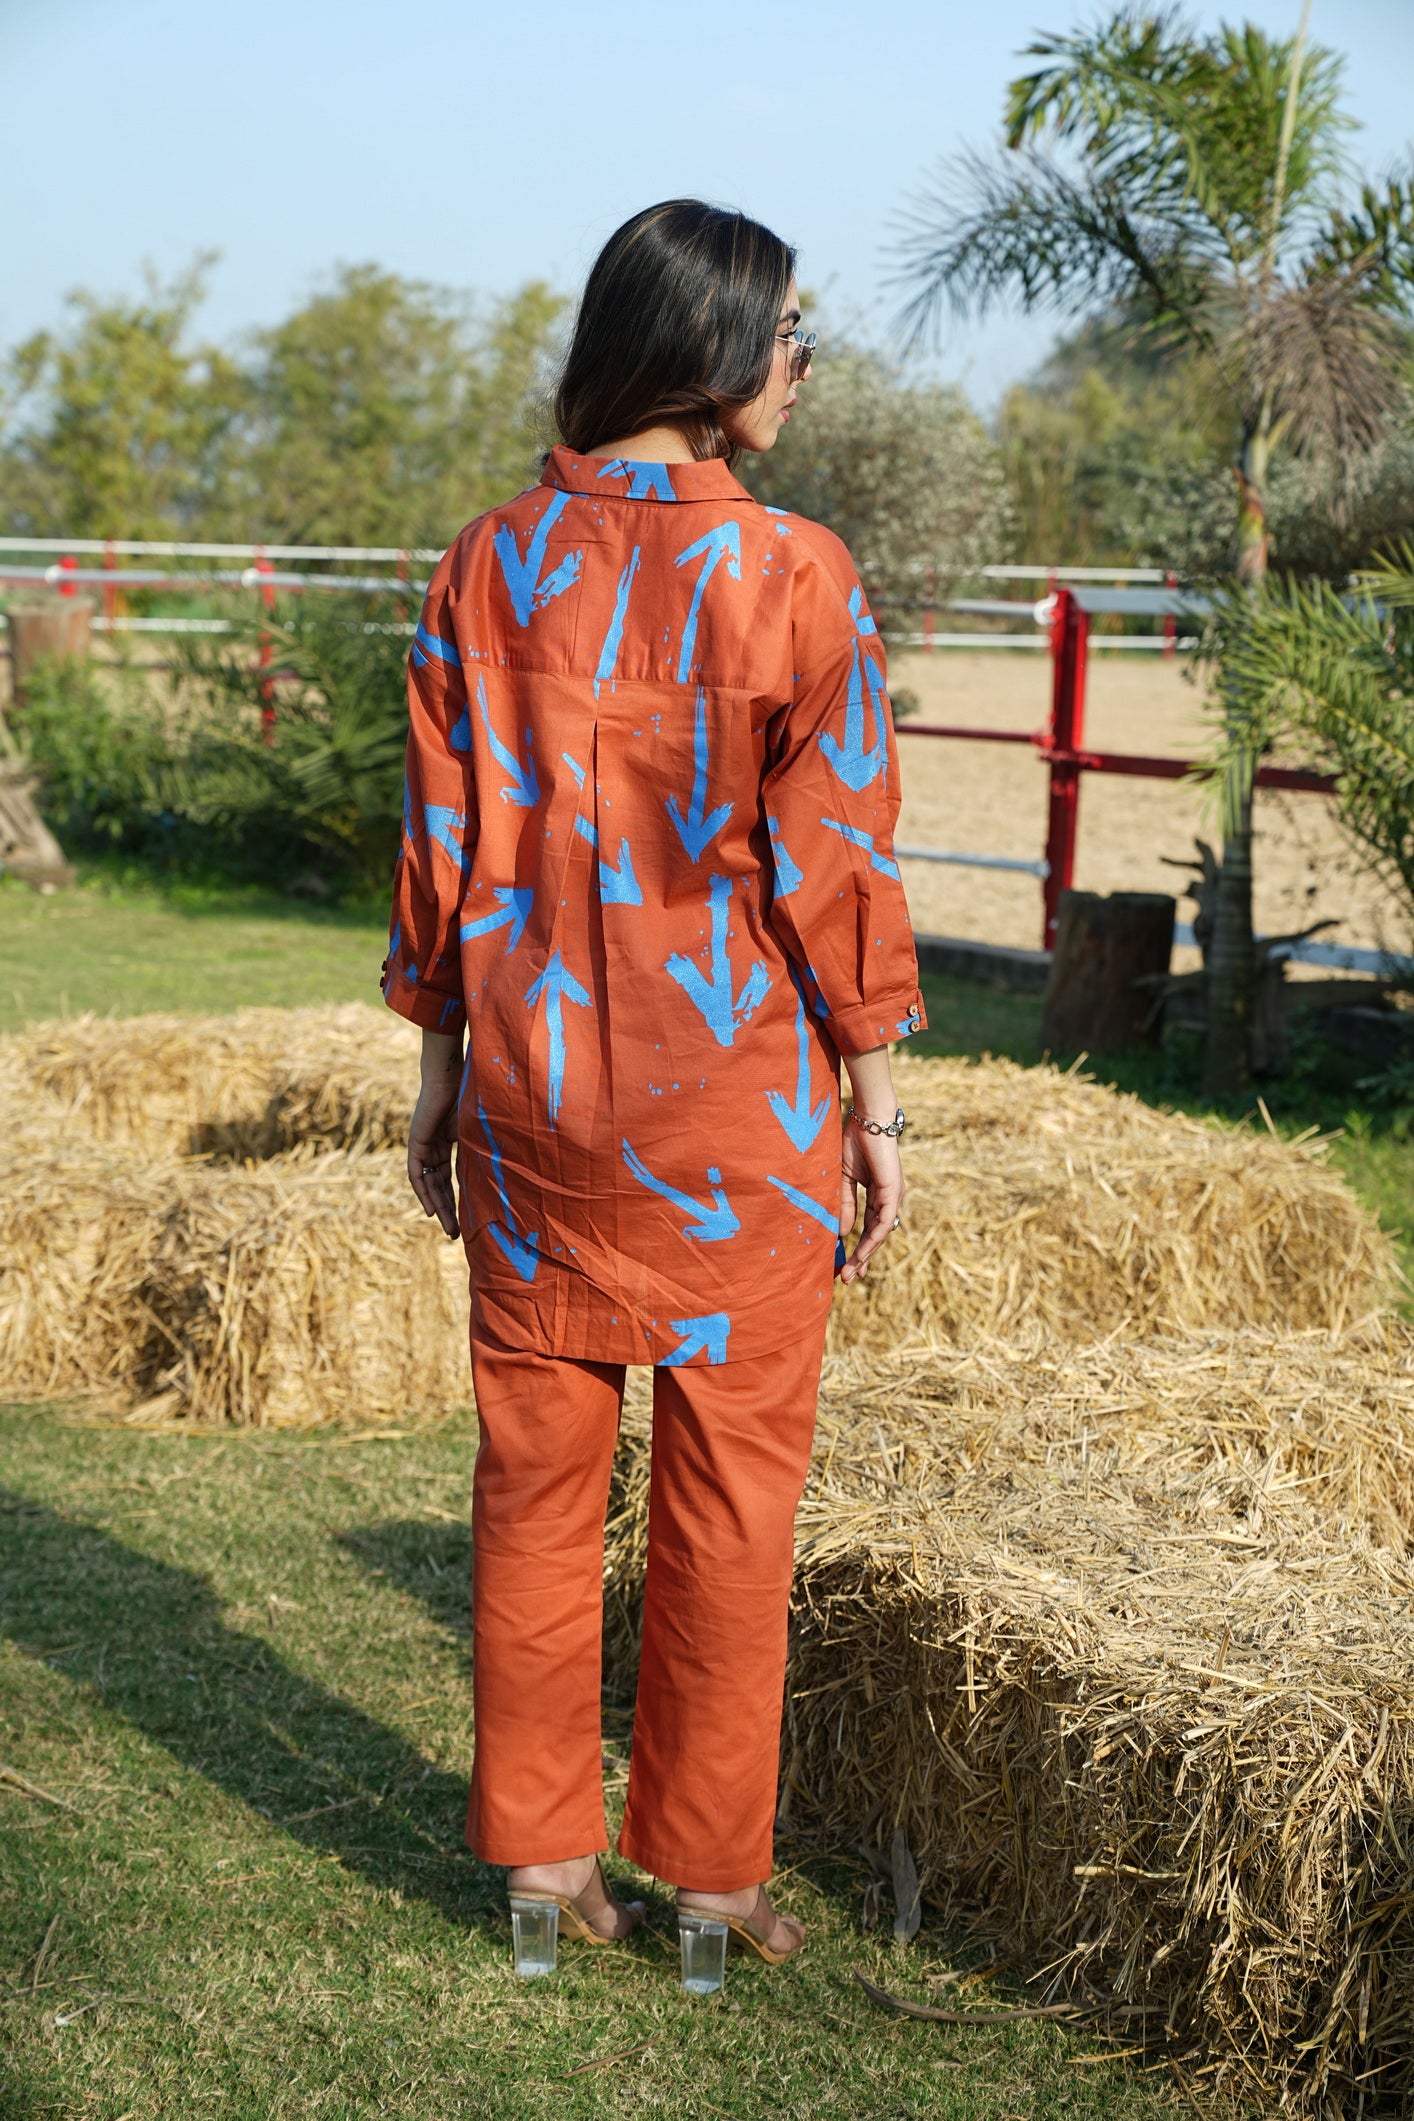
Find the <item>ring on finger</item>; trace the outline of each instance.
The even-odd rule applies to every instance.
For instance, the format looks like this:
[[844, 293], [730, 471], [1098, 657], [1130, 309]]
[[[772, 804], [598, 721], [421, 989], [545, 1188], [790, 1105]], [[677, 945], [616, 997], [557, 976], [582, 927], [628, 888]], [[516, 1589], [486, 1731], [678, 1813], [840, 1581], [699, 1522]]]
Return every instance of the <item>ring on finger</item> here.
[[892, 1231], [897, 1230], [901, 1225], [901, 1218], [895, 1215], [890, 1227]]

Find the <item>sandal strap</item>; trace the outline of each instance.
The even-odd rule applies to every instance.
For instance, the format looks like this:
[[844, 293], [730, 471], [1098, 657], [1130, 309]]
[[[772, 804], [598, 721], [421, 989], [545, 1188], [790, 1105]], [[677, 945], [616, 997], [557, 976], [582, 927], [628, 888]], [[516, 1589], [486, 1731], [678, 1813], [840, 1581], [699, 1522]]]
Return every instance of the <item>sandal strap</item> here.
[[767, 1901], [767, 1921], [764, 1927], [758, 1926], [762, 1903], [767, 1898], [764, 1884], [758, 1886], [757, 1899], [748, 1913], [742, 1914], [723, 1909], [697, 1905], [680, 1908], [679, 1912], [690, 1917], [723, 1922], [746, 1931], [760, 1944], [766, 1944], [776, 1920], [775, 1912]]

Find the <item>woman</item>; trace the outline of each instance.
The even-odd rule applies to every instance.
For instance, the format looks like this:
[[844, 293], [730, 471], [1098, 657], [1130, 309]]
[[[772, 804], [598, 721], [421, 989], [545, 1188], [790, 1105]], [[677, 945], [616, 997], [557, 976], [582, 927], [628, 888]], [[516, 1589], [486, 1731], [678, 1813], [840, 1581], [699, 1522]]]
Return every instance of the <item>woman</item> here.
[[[880, 641], [845, 548], [825, 529], [753, 501], [728, 469], [738, 451], [772, 447], [809, 368], [789, 247], [746, 216], [680, 200], [641, 212], [612, 236], [590, 274], [555, 405], [561, 436], [537, 485], [465, 529], [434, 573], [410, 658], [408, 790], [384, 994], [423, 1031], [422, 1087], [409, 1133], [409, 1178], [423, 1209], [465, 1240], [471, 1271], [471, 1361], [480, 1428], [473, 1504], [476, 1749], [467, 1838], [478, 1857], [508, 1867], [511, 1892], [558, 1899], [565, 1931], [603, 1941], [628, 1935], [644, 1911], [609, 1894], [601, 1869], [600, 1631], [603, 1524], [626, 1363], [654, 1365], [653, 1467], [643, 1645], [621, 1853], [678, 1888], [679, 1907], [715, 1910], [772, 1963], [798, 1950], [804, 1932], [768, 1904], [794, 1516], [806, 1474], [832, 1281], [856, 1281], [896, 1221], [903, 1190], [887, 1044], [924, 1024], [907, 909], [891, 842], [900, 788]], [[867, 1194], [863, 1235], [841, 1266], [860, 1183]], [[841, 1131], [839, 1058], [852, 1081], [853, 1115]]]

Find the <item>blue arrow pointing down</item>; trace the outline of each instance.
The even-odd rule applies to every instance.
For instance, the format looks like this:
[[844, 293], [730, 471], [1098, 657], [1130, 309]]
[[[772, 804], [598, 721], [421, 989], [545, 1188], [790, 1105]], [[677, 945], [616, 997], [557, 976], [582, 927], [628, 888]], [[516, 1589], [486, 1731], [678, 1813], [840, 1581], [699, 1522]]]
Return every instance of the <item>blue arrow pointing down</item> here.
[[830, 1110], [831, 1100], [829, 1093], [812, 1109], [810, 1103], [810, 1046], [803, 992], [792, 965], [791, 976], [797, 995], [796, 1025], [797, 1059], [797, 1080], [793, 1104], [779, 1091], [766, 1092], [772, 1110], [797, 1151], [803, 1153], [811, 1149]]
[[755, 961], [740, 995], [733, 1000], [731, 964], [727, 952], [727, 921], [733, 879], [715, 874], [710, 880], [711, 948], [711, 975], [709, 979], [692, 960], [677, 951], [666, 961], [665, 968], [699, 1009], [720, 1045], [731, 1046], [738, 1023], [748, 1020], [769, 989], [770, 980], [763, 960]]

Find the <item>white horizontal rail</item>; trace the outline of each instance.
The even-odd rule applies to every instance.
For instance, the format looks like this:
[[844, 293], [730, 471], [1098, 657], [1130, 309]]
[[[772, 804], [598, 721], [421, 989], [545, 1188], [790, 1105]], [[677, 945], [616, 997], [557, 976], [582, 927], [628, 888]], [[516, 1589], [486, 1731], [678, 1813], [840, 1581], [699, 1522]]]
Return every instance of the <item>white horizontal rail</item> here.
[[[364, 547], [349, 545], [208, 542], [68, 537], [32, 537], [0, 535], [0, 552], [127, 554], [151, 557], [365, 561], [395, 564], [416, 561], [434, 562], [442, 558], [443, 547]], [[1159, 568], [1096, 567], [1020, 563], [988, 565], [976, 570], [976, 578], [1071, 583], [1166, 583], [1169, 571]]]
[[85, 553], [177, 558], [370, 561], [398, 564], [416, 561], [435, 562], [442, 557], [444, 548], [370, 548], [351, 546], [203, 543], [195, 542], [77, 538], [36, 538], [0, 536], [0, 552], [53, 552], [66, 555]]
[[1050, 864], [1045, 860], [1031, 860], [943, 850], [921, 847], [895, 845], [894, 852], [897, 857], [954, 865], [983, 868], [1021, 873], [1044, 880], [1050, 873]]
[[1168, 581], [1169, 571], [1156, 568], [1049, 567], [1042, 565], [1023, 564], [1019, 565], [987, 565], [976, 571], [980, 578], [1003, 580], [1043, 580], [1061, 585], [1086, 582], [1109, 583], [1153, 583], [1162, 585]]
[[175, 575], [168, 571], [140, 569], [72, 569], [0, 565], [0, 582], [67, 587], [135, 588], [154, 590], [211, 587], [272, 590], [314, 588], [375, 592], [424, 593], [427, 583], [394, 576], [317, 575], [251, 567], [243, 570], [194, 570]]
[[[978, 632], [972, 633], [914, 632], [899, 637], [903, 646], [967, 649], [1014, 648], [1049, 650], [1049, 635], [1042, 632], [1027, 634]], [[1170, 648], [1189, 653], [1199, 645], [1197, 636], [1179, 636], [1171, 641], [1160, 635], [1103, 635], [1091, 633], [1087, 641], [1088, 650], [1136, 650], [1160, 652]]]
[[[1281, 945], [1275, 954], [1290, 961], [1320, 966], [1328, 969], [1352, 971], [1394, 978], [1414, 974], [1414, 957], [1357, 947], [1305, 940]], [[1174, 929], [1174, 944], [1199, 948], [1191, 923], [1179, 923]], [[1262, 941], [1264, 937], [1256, 936], [1253, 940]]]
[[231, 621], [219, 619], [181, 618], [158, 618], [97, 615], [91, 621], [92, 630], [99, 632], [127, 632], [149, 634], [225, 634], [233, 630]]

